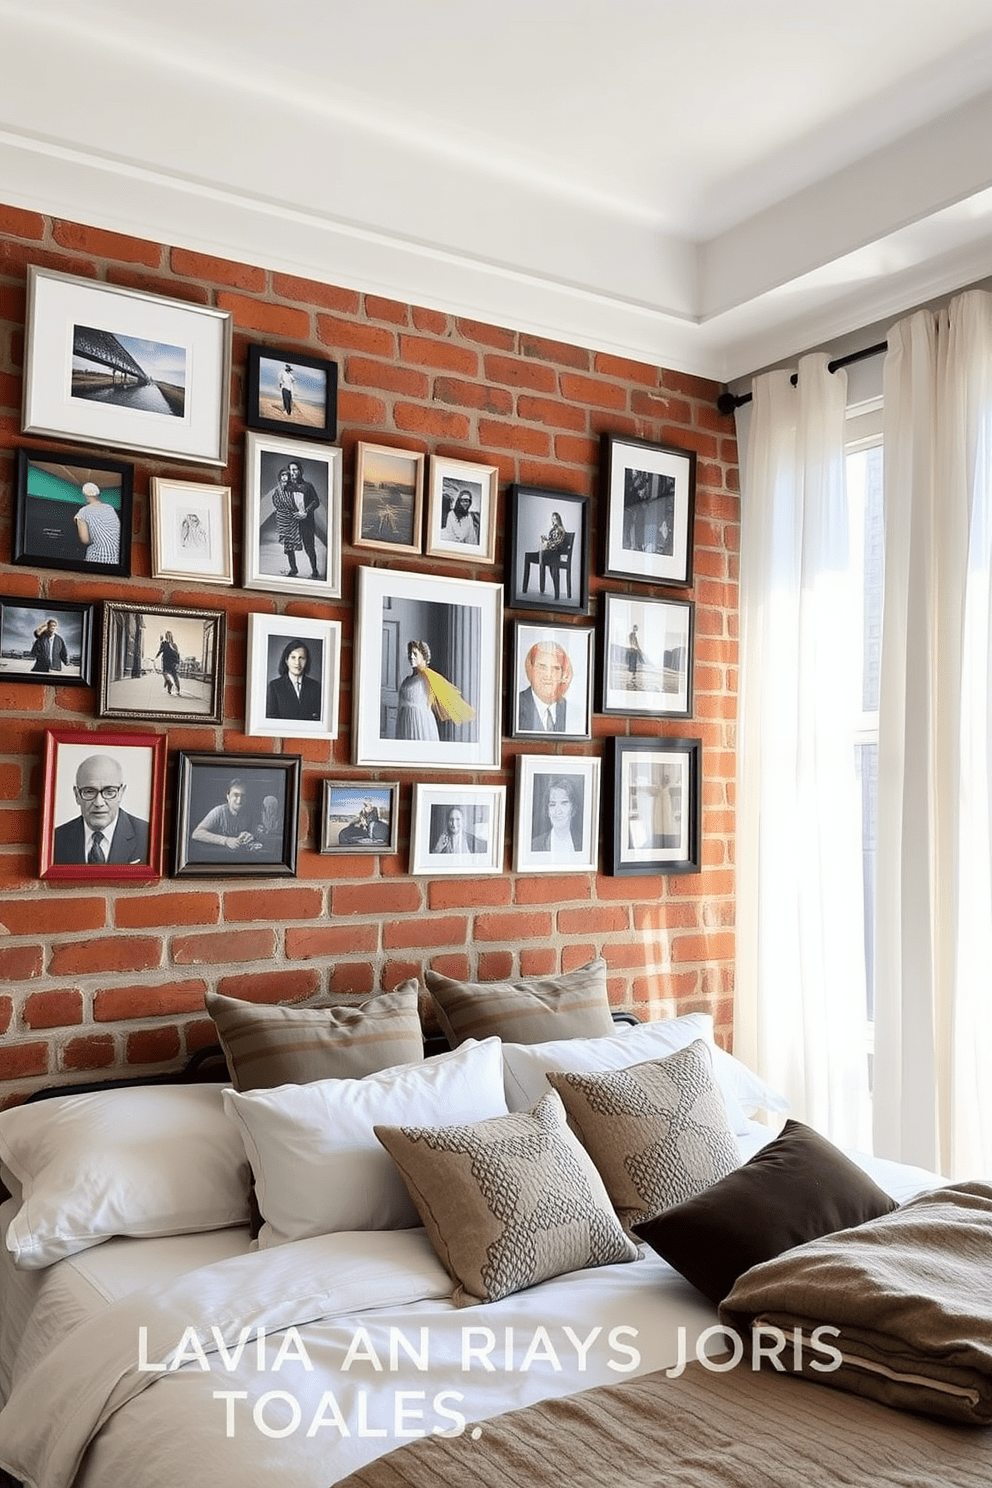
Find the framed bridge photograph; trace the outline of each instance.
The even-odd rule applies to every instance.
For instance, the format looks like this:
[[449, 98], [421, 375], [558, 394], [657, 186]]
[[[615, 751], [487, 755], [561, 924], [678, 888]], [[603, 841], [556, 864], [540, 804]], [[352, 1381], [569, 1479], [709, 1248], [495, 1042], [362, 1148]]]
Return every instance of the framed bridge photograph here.
[[31, 266], [28, 270], [28, 301], [23, 412], [23, 432], [59, 437], [217, 466], [226, 464], [230, 382], [232, 318], [228, 312]]

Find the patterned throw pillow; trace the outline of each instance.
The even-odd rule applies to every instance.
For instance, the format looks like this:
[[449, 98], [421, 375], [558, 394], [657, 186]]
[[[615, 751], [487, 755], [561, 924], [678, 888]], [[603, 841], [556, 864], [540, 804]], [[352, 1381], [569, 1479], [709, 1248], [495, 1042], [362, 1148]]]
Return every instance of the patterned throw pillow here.
[[637, 1259], [638, 1249], [622, 1231], [595, 1166], [568, 1128], [561, 1099], [550, 1091], [532, 1111], [442, 1128], [376, 1127], [374, 1132], [395, 1161], [436, 1252], [457, 1285], [452, 1298], [456, 1306], [493, 1301], [557, 1275], [585, 1267]]
[[597, 958], [582, 966], [557, 976], [485, 983], [460, 982], [429, 969], [424, 973], [425, 982], [437, 1008], [438, 1021], [453, 1048], [468, 1038], [500, 1037], [504, 1041], [528, 1044], [563, 1038], [604, 1036], [615, 1032], [608, 997], [605, 959]]
[[572, 1125], [602, 1177], [621, 1220], [628, 1229], [697, 1194], [738, 1167], [742, 1158], [720, 1090], [714, 1079], [709, 1048], [703, 1040], [699, 1040], [662, 1059], [602, 1073], [585, 1074], [549, 1071], [546, 1078], [560, 1094]]

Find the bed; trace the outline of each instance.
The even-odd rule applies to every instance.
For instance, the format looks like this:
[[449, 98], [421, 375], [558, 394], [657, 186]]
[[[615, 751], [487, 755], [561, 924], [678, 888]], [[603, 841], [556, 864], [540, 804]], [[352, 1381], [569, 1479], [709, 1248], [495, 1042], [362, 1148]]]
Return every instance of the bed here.
[[[719, 1368], [730, 1325], [706, 1292], [663, 1258], [665, 1218], [724, 1190], [739, 1213], [741, 1173], [776, 1174], [782, 1138], [799, 1129], [792, 1160], [809, 1175], [811, 1136], [792, 1122], [778, 1133], [752, 1114], [782, 1106], [775, 1093], [713, 1043], [711, 1022], [701, 1015], [618, 1029], [607, 1009], [602, 962], [557, 979], [479, 987], [434, 980], [447, 1051], [424, 1057], [415, 988], [341, 1012], [312, 1005], [266, 1008], [213, 999], [230, 1081], [92, 1089], [0, 1113], [0, 1176], [12, 1194], [0, 1207], [0, 1464], [11, 1480], [42, 1488], [161, 1488], [191, 1479], [217, 1488], [487, 1482], [529, 1487], [565, 1476], [578, 1482], [805, 1482], [794, 1463], [762, 1478], [752, 1448], [783, 1458], [782, 1414], [807, 1422], [789, 1452], [838, 1427], [887, 1442], [878, 1470], [894, 1472], [891, 1441], [911, 1442], [912, 1460], [945, 1462], [943, 1482], [964, 1485], [992, 1478], [985, 1432], [940, 1423], [762, 1370]], [[923, 1170], [838, 1153], [840, 1205], [869, 1195], [879, 1223], [942, 1181]], [[629, 1158], [629, 1123], [645, 1121], [645, 1101], [674, 1140], [646, 1178], [610, 1161], [618, 1130]], [[877, 1483], [920, 1481], [910, 1470]]]

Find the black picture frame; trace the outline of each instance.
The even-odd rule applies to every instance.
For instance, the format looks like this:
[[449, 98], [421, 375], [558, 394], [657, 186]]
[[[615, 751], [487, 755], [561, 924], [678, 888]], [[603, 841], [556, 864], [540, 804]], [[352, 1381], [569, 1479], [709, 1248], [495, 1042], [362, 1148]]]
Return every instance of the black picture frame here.
[[[177, 753], [172, 872], [174, 877], [296, 877], [301, 767], [301, 756], [227, 753], [197, 753], [182, 751]], [[237, 782], [241, 783], [241, 800], [236, 816], [246, 823], [236, 834], [221, 832], [222, 827], [232, 825], [220, 813], [232, 810], [232, 793]], [[231, 843], [196, 838], [197, 831], [205, 831], [215, 838], [230, 837]]]
[[223, 720], [227, 612], [104, 600], [102, 632], [98, 714], [102, 718], [161, 720], [174, 723], [221, 724]]
[[613, 799], [613, 830], [607, 834], [608, 871], [611, 876], [700, 873], [701, 867], [702, 740], [698, 738], [620, 737], [610, 740], [609, 765]]
[[692, 586], [696, 451], [636, 438], [606, 434], [602, 444], [603, 486], [606, 496], [606, 520], [603, 526], [603, 576], [637, 580], [673, 588]]
[[[62, 600], [28, 599], [0, 595], [0, 679], [10, 682], [60, 686], [87, 687], [92, 685], [92, 665], [96, 610], [93, 604]], [[39, 633], [54, 618], [58, 628], [50, 641]]]
[[[252, 343], [247, 347], [247, 374], [245, 420], [247, 428], [265, 432], [334, 441], [337, 436], [337, 405], [338, 365], [333, 361], [295, 350]], [[280, 376], [284, 369], [288, 371], [294, 385], [284, 390], [280, 385]]]
[[591, 738], [595, 627], [558, 624], [536, 620], [514, 621], [512, 636], [512, 672], [508, 690], [508, 737], [552, 744], [564, 740], [587, 740]]
[[600, 613], [600, 649], [597, 703], [600, 711], [608, 716], [658, 718], [690, 718], [693, 713], [694, 602], [681, 599], [649, 599], [638, 593], [604, 593]]
[[589, 496], [515, 484], [508, 489], [507, 516], [508, 543], [506, 569], [507, 605], [513, 608], [586, 615], [589, 610]]
[[[15, 506], [12, 561], [17, 564], [97, 575], [130, 577], [133, 503], [133, 465], [101, 455], [87, 455], [61, 450], [40, 450], [21, 447], [17, 449]], [[91, 547], [100, 552], [101, 541], [105, 552], [116, 541], [117, 559], [86, 558], [87, 547], [76, 521], [91, 501], [82, 490], [91, 484], [99, 490], [96, 506], [107, 507], [117, 515], [117, 532], [111, 520], [100, 517], [105, 530], [102, 539], [93, 529], [89, 533]]]

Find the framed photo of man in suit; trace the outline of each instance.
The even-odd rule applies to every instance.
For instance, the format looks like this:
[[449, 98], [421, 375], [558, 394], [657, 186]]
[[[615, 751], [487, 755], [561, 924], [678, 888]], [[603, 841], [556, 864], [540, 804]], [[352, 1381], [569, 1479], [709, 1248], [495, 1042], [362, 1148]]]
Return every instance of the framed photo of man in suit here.
[[252, 613], [248, 617], [248, 676], [246, 734], [275, 737], [336, 738], [338, 731], [338, 702], [340, 683], [341, 622]]
[[551, 743], [567, 739], [587, 739], [591, 738], [593, 627], [517, 622], [514, 628], [513, 686], [509, 690], [509, 732], [511, 737]]
[[152, 880], [162, 876], [162, 822], [166, 737], [95, 731], [48, 730], [45, 737], [44, 780], [39, 876], [48, 880]]

